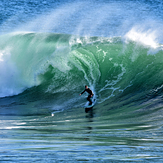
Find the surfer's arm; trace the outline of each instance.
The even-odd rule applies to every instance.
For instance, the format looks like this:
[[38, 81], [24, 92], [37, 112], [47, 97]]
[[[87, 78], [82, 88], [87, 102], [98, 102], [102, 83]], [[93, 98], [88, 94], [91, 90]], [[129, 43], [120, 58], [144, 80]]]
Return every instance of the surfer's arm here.
[[81, 96], [85, 91], [85, 90], [80, 94]]
[[94, 94], [92, 92], [91, 96], [92, 98]]

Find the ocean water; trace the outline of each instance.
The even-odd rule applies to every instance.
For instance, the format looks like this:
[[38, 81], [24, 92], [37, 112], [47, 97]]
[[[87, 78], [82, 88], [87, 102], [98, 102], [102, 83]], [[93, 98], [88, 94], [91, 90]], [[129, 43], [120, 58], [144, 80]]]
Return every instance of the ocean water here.
[[[163, 162], [163, 4], [161, 0], [138, 0], [134, 1], [124, 0], [93, 0], [83, 1], [21, 0], [0, 1], [0, 119], [0, 162], [18, 162], [22, 163], [29, 162], [40, 162], [44, 163], [59, 162], [156, 162]], [[91, 111], [85, 113], [84, 104], [85, 106], [87, 94], [79, 95], [84, 89], [84, 85], [88, 85], [93, 91], [97, 100], [96, 104]]]

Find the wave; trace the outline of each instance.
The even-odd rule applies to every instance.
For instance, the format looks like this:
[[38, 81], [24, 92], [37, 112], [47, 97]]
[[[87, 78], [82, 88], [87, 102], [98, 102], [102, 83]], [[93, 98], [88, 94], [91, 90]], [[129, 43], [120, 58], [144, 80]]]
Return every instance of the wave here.
[[146, 100], [158, 96], [162, 96], [163, 81], [162, 76], [163, 63], [162, 56], [162, 45], [157, 44], [157, 47], [152, 47], [148, 44], [144, 44], [138, 40], [133, 40], [127, 35], [126, 39], [119, 37], [105, 38], [107, 37], [84, 37], [65, 34], [39, 33], [13, 33], [1, 36], [0, 37], [0, 74], [1, 78], [0, 85], [0, 97], [14, 96], [15, 95], [37, 100], [49, 98], [55, 99], [59, 108], [60, 103], [66, 102], [65, 105], [76, 106], [79, 98], [78, 94], [84, 89], [84, 85], [89, 85], [94, 91], [99, 103], [101, 103], [110, 99], [116, 100], [118, 97], [122, 98], [133, 98], [139, 100]]

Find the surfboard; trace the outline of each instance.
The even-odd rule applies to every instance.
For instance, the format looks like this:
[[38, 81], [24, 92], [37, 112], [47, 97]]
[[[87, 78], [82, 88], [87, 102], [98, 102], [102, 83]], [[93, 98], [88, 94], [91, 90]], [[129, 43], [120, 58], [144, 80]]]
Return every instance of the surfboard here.
[[96, 102], [96, 99], [93, 99], [92, 102], [91, 106], [90, 104], [89, 106], [89, 102], [86, 103], [85, 107], [90, 108], [94, 106]]
[[90, 106], [88, 101], [85, 105], [85, 111], [86, 113], [93, 108], [93, 107], [96, 103], [96, 99], [94, 97], [92, 100], [92, 106], [91, 104]]

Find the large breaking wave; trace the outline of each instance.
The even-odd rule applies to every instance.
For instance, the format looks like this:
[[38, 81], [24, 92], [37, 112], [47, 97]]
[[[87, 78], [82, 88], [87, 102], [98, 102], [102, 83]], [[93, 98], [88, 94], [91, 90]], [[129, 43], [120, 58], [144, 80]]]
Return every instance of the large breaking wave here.
[[162, 73], [163, 65], [162, 54], [163, 56], [162, 46], [158, 44], [154, 44], [154, 46], [149, 45], [147, 41], [143, 42], [135, 39], [135, 33], [133, 40], [132, 33], [134, 31], [130, 31], [125, 38], [117, 37], [108, 38], [104, 37], [83, 37], [63, 34], [41, 33], [14, 33], [0, 36], [0, 74], [1, 78], [0, 83], [0, 97], [12, 96], [17, 95], [29, 98], [35, 97], [36, 102], [39, 99], [54, 98], [59, 107], [63, 99], [71, 106], [79, 105], [78, 99], [78, 95], [84, 88], [85, 84], [89, 85], [95, 93], [99, 103], [112, 99], [116, 100], [119, 97], [132, 98], [135, 100], [141, 100], [145, 101], [150, 98], [153, 98], [157, 96], [162, 96], [163, 80]]

